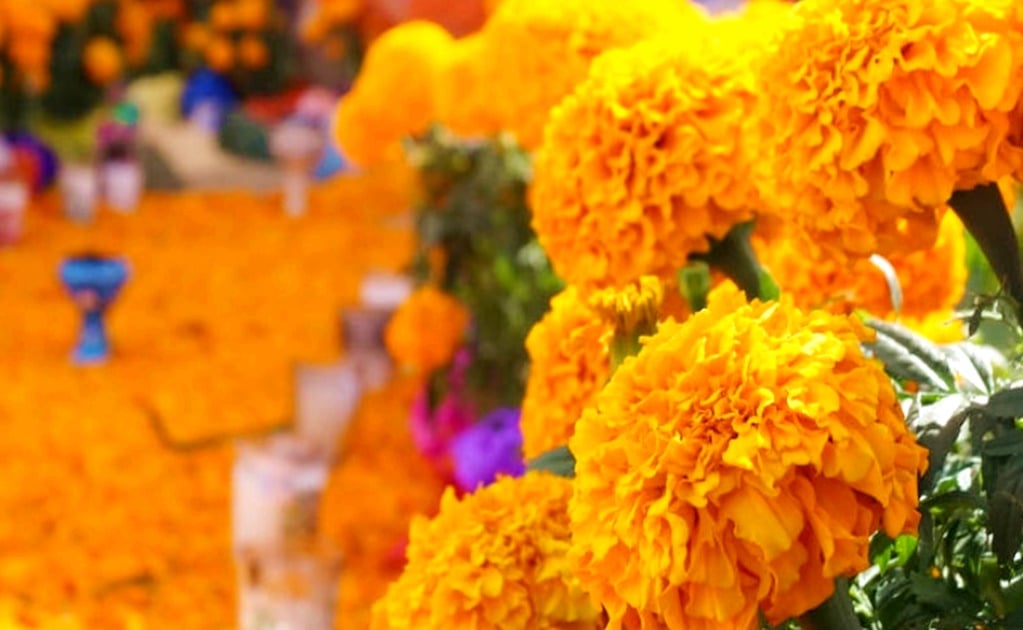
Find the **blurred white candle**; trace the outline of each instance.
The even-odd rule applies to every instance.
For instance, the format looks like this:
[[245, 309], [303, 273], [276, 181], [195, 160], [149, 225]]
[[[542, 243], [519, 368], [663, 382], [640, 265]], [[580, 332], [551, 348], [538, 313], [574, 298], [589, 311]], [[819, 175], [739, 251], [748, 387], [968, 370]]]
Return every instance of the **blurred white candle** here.
[[304, 550], [316, 547], [317, 525], [319, 504], [329, 473], [327, 460], [316, 445], [299, 436], [279, 435], [263, 441], [239, 444], [233, 472], [233, 544], [238, 553], [249, 553], [261, 550]]
[[24, 229], [24, 219], [27, 206], [30, 198], [28, 186], [23, 181], [13, 180], [0, 181], [0, 246], [12, 245], [21, 239]]
[[355, 370], [349, 362], [323, 366], [298, 366], [295, 376], [295, 422], [298, 435], [316, 444], [328, 458], [332, 458], [352, 419], [360, 397], [360, 384]]
[[129, 213], [137, 209], [144, 186], [144, 174], [140, 162], [133, 160], [112, 160], [105, 163], [102, 168], [103, 187], [106, 200], [111, 208], [120, 212]]
[[91, 164], [83, 164], [65, 163], [61, 169], [60, 182], [65, 213], [69, 219], [79, 222], [89, 222], [94, 218], [99, 194], [99, 181], [95, 170]]
[[239, 630], [333, 630], [336, 602], [338, 566], [323, 562], [320, 558], [308, 555], [261, 554], [243, 558], [238, 565], [239, 600]]

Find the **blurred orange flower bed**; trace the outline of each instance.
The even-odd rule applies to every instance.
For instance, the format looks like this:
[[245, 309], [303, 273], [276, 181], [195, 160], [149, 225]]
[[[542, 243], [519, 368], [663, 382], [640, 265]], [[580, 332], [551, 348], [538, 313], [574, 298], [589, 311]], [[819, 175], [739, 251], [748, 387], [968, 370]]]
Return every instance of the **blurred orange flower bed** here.
[[[408, 206], [407, 189], [389, 178], [345, 178], [313, 190], [310, 215], [295, 221], [285, 217], [278, 198], [239, 193], [151, 194], [134, 216], [102, 215], [94, 226], [74, 226], [60, 217], [56, 198], [46, 198], [30, 212], [25, 241], [0, 254], [0, 515], [0, 627], [12, 616], [26, 627], [49, 627], [54, 616], [67, 614], [89, 628], [127, 628], [144, 621], [146, 628], [229, 628], [235, 624], [234, 571], [230, 554], [230, 446], [215, 437], [264, 429], [287, 420], [292, 408], [292, 370], [295, 362], [329, 360], [339, 355], [338, 308], [356, 301], [360, 277], [369, 269], [393, 269], [408, 259], [413, 235], [394, 218]], [[78, 328], [78, 315], [58, 282], [56, 269], [63, 256], [89, 250], [126, 256], [133, 276], [108, 315], [116, 357], [105, 367], [76, 368], [67, 360]], [[206, 444], [205, 449], [168, 449], [167, 437], [176, 442]], [[159, 436], [153, 418], [160, 419], [168, 435]]]

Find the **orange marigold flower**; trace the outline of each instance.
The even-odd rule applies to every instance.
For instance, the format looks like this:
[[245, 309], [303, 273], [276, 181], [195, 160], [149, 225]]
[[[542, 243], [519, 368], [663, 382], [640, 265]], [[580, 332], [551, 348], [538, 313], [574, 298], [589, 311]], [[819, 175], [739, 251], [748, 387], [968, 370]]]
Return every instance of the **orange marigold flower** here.
[[119, 78], [123, 70], [123, 63], [118, 45], [112, 39], [105, 37], [98, 37], [89, 41], [84, 50], [83, 64], [87, 75], [92, 82], [98, 85], [106, 85]]
[[241, 63], [246, 67], [252, 69], [259, 69], [264, 67], [270, 61], [270, 53], [266, 44], [263, 39], [256, 35], [247, 35], [242, 39], [238, 45], [238, 53]]
[[526, 347], [531, 363], [522, 406], [520, 423], [523, 436], [523, 451], [526, 458], [531, 459], [568, 442], [577, 420], [606, 382], [610, 374], [609, 341], [614, 328], [594, 313], [576, 288], [568, 287], [551, 300], [550, 311], [534, 325], [526, 339]]
[[[611, 370], [610, 345], [620, 323], [622, 331], [635, 330], [639, 321], [648, 318], [639, 313], [632, 313], [632, 321], [615, 321], [622, 316], [614, 311], [614, 301], [624, 301], [625, 296], [602, 292], [586, 299], [578, 288], [569, 286], [551, 300], [549, 312], [533, 326], [525, 342], [531, 364], [521, 411], [520, 424], [523, 436], [523, 451], [526, 459], [531, 459], [567, 443], [584, 408], [590, 405], [609, 377]], [[680, 321], [690, 315], [689, 305], [676, 286], [658, 287], [663, 294], [655, 298], [656, 304], [648, 304], [646, 308], [654, 310], [653, 318], [663, 321], [670, 318]], [[593, 303], [604, 301], [612, 313], [601, 314]], [[641, 297], [635, 287], [623, 294]]]
[[[863, 309], [876, 316], [888, 319], [902, 319], [906, 325], [936, 316], [927, 327], [937, 331], [938, 319], [953, 320], [953, 311], [963, 297], [968, 273], [966, 261], [966, 244], [963, 226], [954, 213], [947, 212], [942, 220], [938, 238], [934, 246], [928, 250], [896, 253], [886, 258], [895, 270], [902, 296], [901, 308], [895, 312], [885, 274], [866, 258], [851, 262], [826, 256], [819, 258], [807, 255], [806, 235], [796, 232], [773, 238], [754, 238], [754, 245], [759, 259], [784, 292], [792, 296], [794, 303], [802, 308], [822, 308], [835, 313], [850, 313], [856, 309]], [[947, 339], [954, 329], [941, 336]]]
[[[968, 189], [1018, 171], [1023, 160], [1020, 144], [1023, 117], [1013, 114], [1023, 90], [1023, 29], [1020, 21], [1005, 19], [1003, 2], [959, 0], [804, 0], [793, 7], [792, 18], [780, 30], [777, 49], [758, 74], [763, 92], [762, 131], [774, 144], [772, 159], [765, 160], [764, 195], [815, 234], [814, 241], [834, 255], [884, 253], [925, 248], [933, 241], [941, 209], [956, 189]], [[899, 229], [907, 221], [912, 229]]]
[[449, 363], [463, 340], [470, 320], [470, 314], [458, 300], [432, 286], [425, 286], [416, 290], [394, 315], [386, 330], [386, 345], [395, 361], [410, 367], [422, 373], [428, 373]]
[[[748, 174], [755, 155], [746, 129], [756, 98], [740, 47], [730, 45], [734, 33], [712, 27], [721, 37], [704, 39], [705, 45], [658, 41], [609, 52], [595, 61], [587, 78], [552, 113], [543, 146], [536, 159], [536, 177], [531, 191], [534, 227], [557, 272], [572, 283], [587, 286], [624, 285], [648, 273], [671, 279], [692, 253], [708, 251], [710, 238], [722, 238], [735, 224], [751, 219], [760, 204]], [[701, 34], [686, 34], [699, 40]]]
[[415, 21], [402, 24], [388, 31], [373, 43], [368, 52], [359, 75], [351, 91], [340, 101], [335, 120], [335, 136], [346, 155], [364, 167], [388, 161], [400, 156], [402, 138], [426, 131], [436, 114], [435, 93], [439, 73], [454, 40], [443, 28], [430, 22]]
[[436, 90], [436, 120], [455, 134], [465, 137], [474, 137], [490, 135], [499, 131], [500, 127], [489, 80], [483, 59], [487, 45], [482, 32], [455, 41], [447, 59], [440, 70]]
[[504, 0], [481, 30], [486, 44], [480, 61], [500, 127], [514, 134], [521, 145], [531, 149], [539, 146], [550, 110], [584, 78], [592, 60], [604, 51], [633, 44], [686, 23], [698, 23], [706, 18], [686, 0], [559, 0]]
[[207, 65], [213, 70], [219, 72], [228, 72], [233, 66], [235, 61], [236, 49], [234, 45], [229, 38], [221, 35], [216, 35], [208, 44], [204, 51], [204, 57]]
[[516, 478], [504, 477], [459, 501], [450, 489], [442, 499], [439, 513], [434, 519], [417, 518], [412, 523], [405, 571], [374, 608], [373, 630], [451, 628], [474, 630], [513, 628], [561, 628], [579, 630], [601, 628], [600, 612], [570, 572], [568, 555], [570, 532], [567, 508], [572, 489], [570, 480], [538, 471]]
[[872, 334], [854, 318], [798, 309], [789, 301], [747, 304], [736, 288], [727, 285], [711, 293], [708, 307], [682, 323], [663, 323], [637, 356], [625, 361], [579, 422], [569, 446], [577, 459], [574, 497], [569, 504], [578, 579], [605, 605], [614, 629], [624, 623], [669, 629], [754, 628], [759, 608], [773, 624], [807, 611], [832, 595], [835, 577], [854, 574], [869, 566], [868, 540], [880, 528], [893, 537], [917, 528], [917, 476], [926, 469], [927, 455], [909, 432], [893, 388], [880, 363], [864, 357], [859, 345]]

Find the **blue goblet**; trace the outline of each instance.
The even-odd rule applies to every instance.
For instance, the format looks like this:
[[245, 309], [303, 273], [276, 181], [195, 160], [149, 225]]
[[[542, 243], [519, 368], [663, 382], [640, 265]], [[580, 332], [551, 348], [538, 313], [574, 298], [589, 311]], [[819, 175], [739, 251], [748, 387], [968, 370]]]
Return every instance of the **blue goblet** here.
[[91, 254], [82, 254], [65, 259], [59, 270], [60, 278], [72, 299], [82, 312], [83, 320], [79, 341], [72, 354], [72, 360], [79, 364], [101, 363], [109, 357], [109, 344], [106, 332], [104, 317], [107, 308], [117, 296], [128, 277], [128, 264], [122, 259]]

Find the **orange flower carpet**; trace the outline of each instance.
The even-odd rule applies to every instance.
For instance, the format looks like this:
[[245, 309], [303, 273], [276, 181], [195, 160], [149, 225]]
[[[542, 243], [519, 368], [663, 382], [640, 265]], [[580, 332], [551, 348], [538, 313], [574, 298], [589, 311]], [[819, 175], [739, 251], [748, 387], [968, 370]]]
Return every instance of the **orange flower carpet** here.
[[[230, 547], [230, 476], [233, 453], [229, 436], [273, 428], [291, 416], [293, 364], [336, 359], [340, 350], [338, 310], [356, 302], [360, 278], [370, 269], [394, 270], [408, 259], [413, 237], [397, 218], [408, 205], [406, 182], [366, 177], [341, 179], [313, 191], [309, 216], [296, 220], [285, 218], [278, 198], [238, 193], [151, 194], [134, 216], [101, 215], [96, 224], [78, 227], [61, 218], [55, 198], [46, 198], [30, 212], [25, 241], [0, 255], [0, 628], [155, 628], [222, 629], [235, 625], [235, 578]], [[57, 280], [57, 268], [63, 256], [84, 251], [121, 254], [131, 263], [132, 277], [107, 318], [116, 356], [105, 366], [78, 368], [67, 359], [78, 329], [78, 314]]]

